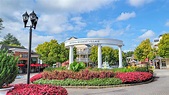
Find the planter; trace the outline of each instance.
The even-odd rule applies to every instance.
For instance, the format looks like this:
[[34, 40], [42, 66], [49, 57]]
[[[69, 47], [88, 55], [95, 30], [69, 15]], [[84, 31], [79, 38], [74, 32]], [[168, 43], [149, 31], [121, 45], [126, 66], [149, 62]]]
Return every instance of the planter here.
[[0, 91], [0, 95], [6, 95], [6, 93], [14, 88], [13, 86], [11, 87], [5, 88], [1, 88]]

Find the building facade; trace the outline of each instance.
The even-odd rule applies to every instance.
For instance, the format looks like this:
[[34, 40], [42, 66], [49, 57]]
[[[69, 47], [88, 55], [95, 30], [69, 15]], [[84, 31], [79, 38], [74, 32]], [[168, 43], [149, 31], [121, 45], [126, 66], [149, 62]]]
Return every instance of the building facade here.
[[[153, 61], [154, 64], [153, 64], [157, 70], [158, 69], [169, 68], [169, 58], [163, 58], [159, 56], [156, 56]], [[157, 50], [158, 50], [158, 45], [161, 39], [162, 39], [162, 35], [161, 34], [158, 38], [154, 39], [153, 44], [153, 46], [151, 46]], [[155, 51], [155, 53], [156, 53], [156, 52]]]
[[[86, 63], [86, 64], [88, 67], [90, 62], [91, 64], [91, 61], [89, 57], [91, 53], [91, 45], [74, 45], [74, 46], [76, 49], [76, 53], [77, 57], [75, 59], [76, 62], [82, 62]], [[72, 40], [77, 39], [76, 37], [72, 37], [68, 40]]]
[[[26, 73], [27, 71], [28, 57], [28, 49], [24, 48], [25, 47], [10, 46], [2, 44], [0, 46], [0, 50], [8, 50], [8, 53], [14, 55], [12, 56], [18, 57], [18, 59], [19, 61], [18, 60], [19, 73]], [[36, 53], [32, 51], [31, 54], [31, 65], [30, 63], [31, 68], [31, 72], [32, 72], [39, 71], [36, 69], [40, 67], [39, 62], [39, 55]]]

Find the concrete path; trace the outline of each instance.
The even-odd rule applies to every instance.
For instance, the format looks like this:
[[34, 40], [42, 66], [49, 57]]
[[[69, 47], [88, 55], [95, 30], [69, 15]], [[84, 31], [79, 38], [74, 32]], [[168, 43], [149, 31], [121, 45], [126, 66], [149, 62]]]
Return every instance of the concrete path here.
[[[14, 82], [12, 84], [27, 83], [27, 74], [19, 74], [16, 78]], [[38, 73], [30, 73], [30, 78], [36, 74]]]
[[70, 95], [169, 95], [169, 70], [167, 69], [163, 69], [159, 70], [155, 70], [155, 73], [157, 77], [158, 77], [160, 78], [156, 78], [155, 81], [151, 82], [151, 83], [139, 85], [123, 87], [106, 88], [100, 89], [84, 89], [70, 88], [66, 88], [69, 94]]

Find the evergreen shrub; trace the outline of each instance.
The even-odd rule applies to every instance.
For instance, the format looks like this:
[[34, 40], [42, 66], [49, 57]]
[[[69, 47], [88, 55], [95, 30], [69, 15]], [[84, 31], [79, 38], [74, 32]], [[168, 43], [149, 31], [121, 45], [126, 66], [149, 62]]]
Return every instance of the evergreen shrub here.
[[18, 58], [14, 57], [13, 55], [8, 53], [8, 51], [2, 50], [0, 50], [0, 88], [2, 88], [4, 86], [8, 86], [8, 84], [12, 83], [15, 79], [18, 73], [18, 65], [17, 67]]

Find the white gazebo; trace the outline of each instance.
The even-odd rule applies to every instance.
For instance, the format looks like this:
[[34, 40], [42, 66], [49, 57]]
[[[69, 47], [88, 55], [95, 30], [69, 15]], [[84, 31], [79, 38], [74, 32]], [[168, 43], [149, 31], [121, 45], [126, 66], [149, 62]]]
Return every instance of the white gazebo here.
[[97, 38], [82, 38], [78, 39], [70, 40], [65, 41], [65, 45], [67, 48], [68, 46], [70, 50], [69, 51], [69, 67], [72, 62], [73, 64], [73, 49], [74, 45], [90, 44], [91, 45], [98, 45], [98, 68], [102, 68], [102, 50], [101, 52], [102, 45], [114, 45], [118, 46], [119, 50], [119, 68], [120, 68], [124, 67], [122, 65], [122, 49], [121, 49], [123, 45], [123, 41], [115, 39], [98, 38]]

